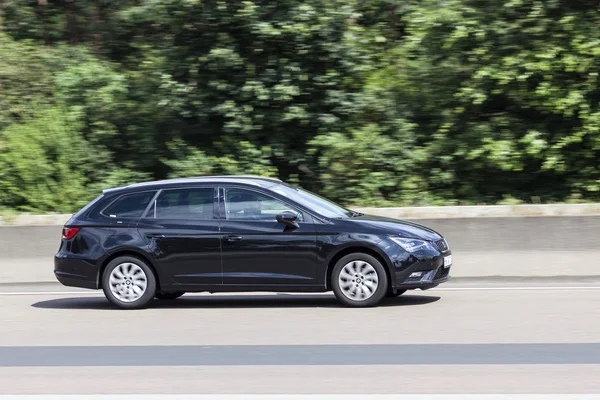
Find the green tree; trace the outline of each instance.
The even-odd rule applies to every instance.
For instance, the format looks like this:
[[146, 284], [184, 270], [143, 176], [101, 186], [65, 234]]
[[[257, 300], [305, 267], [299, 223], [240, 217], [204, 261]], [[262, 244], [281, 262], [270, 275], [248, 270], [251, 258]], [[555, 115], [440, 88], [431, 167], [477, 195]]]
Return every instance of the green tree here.
[[598, 2], [589, 0], [512, 0], [505, 2], [486, 0], [291, 0], [273, 1], [178, 0], [4, 0], [0, 17], [0, 187], [0, 207], [42, 211], [68, 210], [96, 195], [101, 187], [141, 180], [190, 175], [249, 173], [282, 177], [348, 204], [381, 205], [404, 204], [460, 204], [509, 202], [600, 201], [600, 90], [598, 81], [600, 42]]
[[410, 11], [403, 15], [405, 37], [387, 52], [386, 66], [373, 81], [379, 89], [391, 88], [397, 104], [410, 110], [410, 120], [418, 125], [416, 141], [428, 156], [414, 168], [416, 173], [427, 175], [432, 192], [441, 198], [455, 198], [469, 202], [494, 202], [509, 194], [529, 202], [532, 196], [539, 196], [548, 201], [558, 201], [578, 192], [587, 198], [599, 198], [599, 184], [598, 82], [600, 33], [596, 28], [600, 18], [594, 1], [534, 1], [516, 0], [505, 2], [453, 0], [444, 2], [428, 1], [413, 3]]

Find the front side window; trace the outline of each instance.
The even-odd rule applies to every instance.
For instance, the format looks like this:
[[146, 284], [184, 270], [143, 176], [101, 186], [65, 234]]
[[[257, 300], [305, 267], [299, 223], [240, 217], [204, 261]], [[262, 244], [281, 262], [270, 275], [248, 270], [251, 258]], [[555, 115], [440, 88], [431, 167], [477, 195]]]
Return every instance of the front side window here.
[[106, 208], [102, 213], [107, 216], [114, 218], [124, 218], [128, 217], [133, 218], [137, 218], [141, 217], [144, 211], [155, 194], [156, 191], [149, 192], [135, 193], [122, 196]]
[[276, 221], [276, 215], [286, 211], [290, 211], [298, 215], [298, 221], [304, 221], [302, 213], [280, 201], [272, 197], [249, 190], [241, 189], [225, 189], [225, 200], [226, 218], [229, 220], [268, 221]]
[[306, 190], [281, 184], [270, 188], [270, 190], [289, 198], [309, 209], [329, 218], [348, 218], [353, 216], [353, 212], [327, 199]]
[[213, 206], [214, 188], [191, 188], [189, 189], [165, 190], [158, 197], [156, 203], [155, 217], [163, 219], [185, 219], [208, 220], [214, 218]]

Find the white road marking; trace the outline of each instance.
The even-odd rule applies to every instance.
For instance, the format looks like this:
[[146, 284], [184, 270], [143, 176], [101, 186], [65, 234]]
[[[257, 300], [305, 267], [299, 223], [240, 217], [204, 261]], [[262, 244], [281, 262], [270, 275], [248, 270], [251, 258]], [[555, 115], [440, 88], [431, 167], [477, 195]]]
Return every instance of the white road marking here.
[[427, 290], [428, 291], [495, 291], [518, 290], [529, 290], [527, 291], [536, 290], [569, 290], [592, 289], [600, 289], [600, 286], [526, 286], [520, 287], [518, 286], [510, 287], [474, 287], [452, 288], [438, 288]]
[[[507, 286], [505, 287], [465, 287], [435, 288], [424, 291], [416, 290], [407, 292], [407, 295], [417, 295], [422, 293], [446, 291], [543, 291], [566, 290], [600, 290], [600, 286], [525, 286], [521, 287], [517, 286]], [[64, 295], [103, 296], [101, 291], [86, 292], [64, 291], [27, 291], [5, 292], [0, 291], [0, 296], [32, 296], [41, 295], [45, 296]], [[254, 295], [267, 296], [276, 296], [284, 294], [291, 296], [308, 296], [323, 295], [316, 293], [263, 293], [241, 292], [235, 293], [226, 293], [212, 294], [213, 297], [220, 296]], [[197, 293], [196, 295], [204, 295], [201, 293]], [[194, 292], [189, 295], [195, 295]]]
[[548, 394], [540, 395], [502, 394], [451, 394], [437, 395], [433, 394], [411, 395], [170, 395], [163, 395], [0, 395], [0, 400], [58, 400], [73, 399], [108, 400], [207, 400], [211, 399], [220, 400], [340, 400], [462, 400], [503, 400], [507, 399], [522, 400], [556, 400], [560, 399], [579, 400], [600, 400], [600, 394]]
[[[104, 294], [97, 292], [90, 292], [92, 293], [84, 292], [70, 292], [66, 291], [62, 292], [61, 291], [51, 292], [36, 291], [24, 292], [0, 292], [0, 296], [6, 295], [7, 296], [17, 296], [40, 295], [72, 295], [99, 296]], [[1, 395], [0, 399], [2, 399]]]

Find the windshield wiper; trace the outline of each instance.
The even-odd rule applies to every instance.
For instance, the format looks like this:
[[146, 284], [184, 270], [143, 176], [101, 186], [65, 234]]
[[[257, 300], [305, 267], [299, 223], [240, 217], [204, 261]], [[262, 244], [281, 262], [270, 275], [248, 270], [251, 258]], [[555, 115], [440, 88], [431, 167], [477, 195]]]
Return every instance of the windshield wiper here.
[[351, 217], [356, 217], [364, 215], [364, 213], [356, 212], [357, 211], [352, 211], [352, 213]]

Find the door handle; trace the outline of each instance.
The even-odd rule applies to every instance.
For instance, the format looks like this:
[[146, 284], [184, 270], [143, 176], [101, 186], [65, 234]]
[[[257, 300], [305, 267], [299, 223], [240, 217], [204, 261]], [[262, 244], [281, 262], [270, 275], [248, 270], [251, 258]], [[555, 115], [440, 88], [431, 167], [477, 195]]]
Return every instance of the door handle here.
[[151, 239], [155, 239], [166, 238], [166, 235], [162, 234], [146, 234], [146, 237]]
[[236, 242], [241, 240], [244, 238], [241, 236], [224, 236], [223, 239], [229, 242]]

